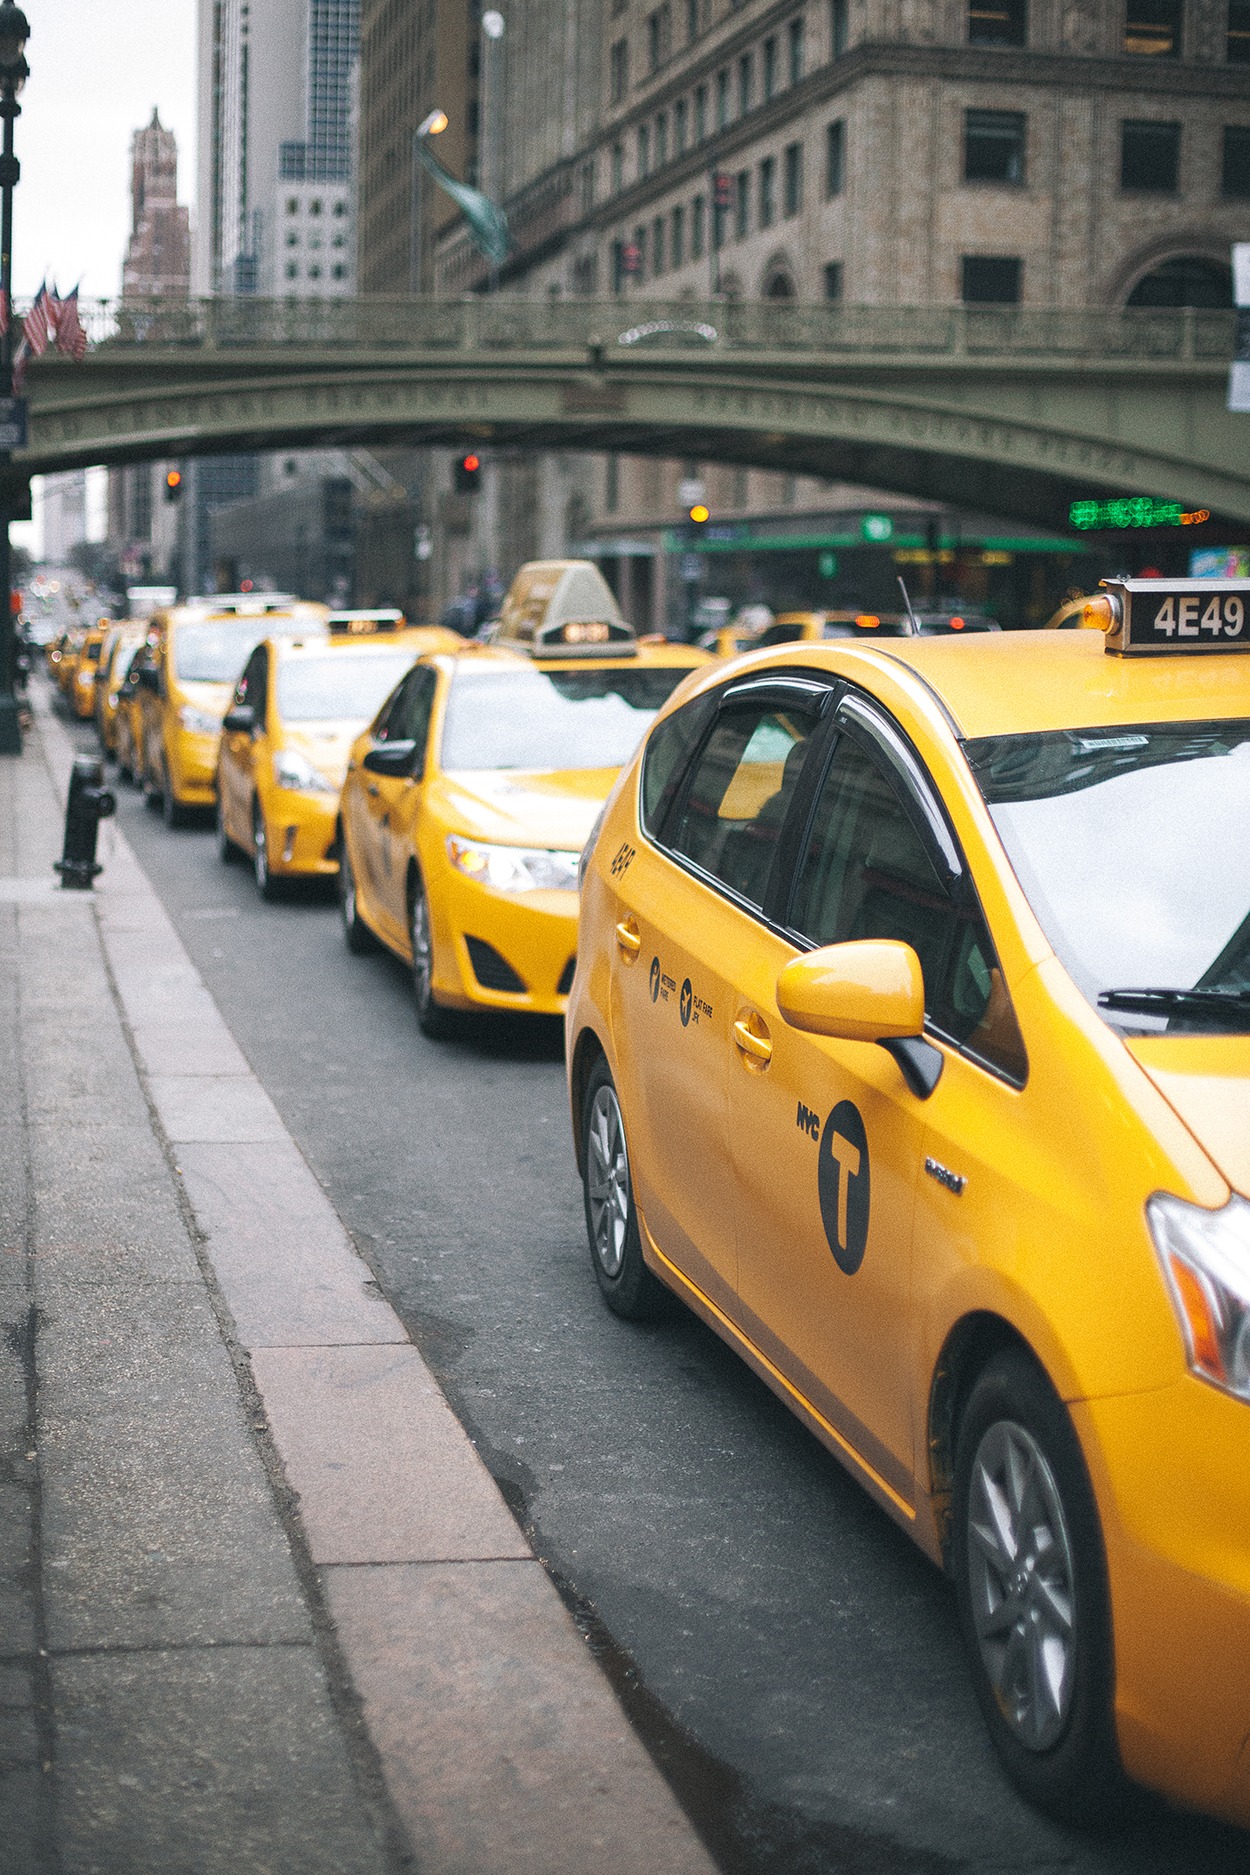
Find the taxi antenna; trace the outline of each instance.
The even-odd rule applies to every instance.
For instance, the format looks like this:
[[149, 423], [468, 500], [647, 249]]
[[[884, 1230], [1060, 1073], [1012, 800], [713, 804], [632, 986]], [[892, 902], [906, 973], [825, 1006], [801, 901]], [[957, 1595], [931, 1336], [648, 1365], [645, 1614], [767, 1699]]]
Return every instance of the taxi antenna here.
[[903, 576], [898, 573], [897, 581], [903, 596], [907, 610], [907, 614], [914, 634], [919, 635], [920, 627], [913, 608]]

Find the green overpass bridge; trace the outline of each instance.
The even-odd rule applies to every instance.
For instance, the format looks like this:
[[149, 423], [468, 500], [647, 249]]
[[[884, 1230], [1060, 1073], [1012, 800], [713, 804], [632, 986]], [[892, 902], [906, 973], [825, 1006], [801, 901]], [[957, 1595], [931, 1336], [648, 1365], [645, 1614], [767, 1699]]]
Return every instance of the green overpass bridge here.
[[486, 299], [220, 300], [93, 307], [91, 349], [82, 363], [47, 355], [31, 367], [29, 445], [14, 461], [30, 472], [247, 450], [394, 445], [482, 445], [635, 453], [738, 463], [852, 482], [1061, 529], [1071, 501], [1084, 496], [1144, 495], [1250, 525], [1250, 425], [1225, 407], [1235, 315], [1208, 311], [922, 307], [627, 300], [524, 300], [504, 295]]

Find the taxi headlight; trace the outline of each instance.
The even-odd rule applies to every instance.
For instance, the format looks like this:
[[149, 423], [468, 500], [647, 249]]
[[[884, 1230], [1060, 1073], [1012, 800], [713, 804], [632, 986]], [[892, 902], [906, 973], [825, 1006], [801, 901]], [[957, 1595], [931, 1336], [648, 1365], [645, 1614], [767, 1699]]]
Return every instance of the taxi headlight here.
[[452, 865], [460, 872], [476, 882], [504, 892], [522, 892], [534, 890], [576, 890], [579, 853], [574, 851], [523, 848], [470, 841], [453, 835], [447, 838], [447, 852]]
[[178, 720], [181, 727], [191, 733], [206, 734], [217, 734], [221, 727], [221, 720], [211, 713], [190, 705], [182, 705], [178, 711]]
[[1191, 1370], [1238, 1397], [1250, 1400], [1250, 1203], [1235, 1193], [1220, 1210], [1210, 1211], [1168, 1194], [1154, 1194], [1147, 1203], [1147, 1219], [1183, 1330]]
[[313, 793], [337, 793], [336, 786], [299, 751], [284, 749], [277, 752], [272, 760], [275, 785], [282, 790]]

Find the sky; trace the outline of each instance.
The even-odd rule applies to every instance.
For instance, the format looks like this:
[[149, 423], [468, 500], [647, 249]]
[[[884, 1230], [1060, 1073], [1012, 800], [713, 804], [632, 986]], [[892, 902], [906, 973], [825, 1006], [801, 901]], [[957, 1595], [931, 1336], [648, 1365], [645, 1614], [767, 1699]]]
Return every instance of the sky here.
[[15, 126], [15, 149], [23, 171], [14, 199], [14, 297], [33, 296], [45, 274], [64, 292], [80, 281], [84, 298], [115, 297], [120, 289], [121, 267], [130, 228], [129, 151], [131, 134], [150, 120], [153, 106], [178, 138], [180, 201], [192, 203], [194, 191], [195, 74], [195, 0], [20, 0], [31, 30], [26, 55], [32, 72], [21, 98], [22, 113]]

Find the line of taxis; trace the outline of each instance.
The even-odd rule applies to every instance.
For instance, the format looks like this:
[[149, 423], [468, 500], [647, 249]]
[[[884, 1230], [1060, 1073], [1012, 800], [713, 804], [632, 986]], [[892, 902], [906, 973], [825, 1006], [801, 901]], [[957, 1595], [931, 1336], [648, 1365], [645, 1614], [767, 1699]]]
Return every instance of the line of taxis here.
[[[336, 871], [348, 949], [384, 945], [411, 967], [420, 1027], [446, 1035], [464, 1008], [565, 1012], [571, 1114], [592, 1267], [609, 1308], [642, 1319], [678, 1297], [732, 1346], [953, 1581], [971, 1677], [999, 1759], [1027, 1799], [1067, 1821], [1105, 1823], [1150, 1792], [1250, 1828], [1250, 662], [1250, 582], [1115, 580], [1084, 604], [1072, 632], [807, 635], [725, 660], [634, 637], [588, 564], [544, 563], [521, 570], [492, 644], [437, 643], [282, 611], [258, 622], [212, 755], [194, 777], [181, 752], [131, 729], [132, 762], [180, 800], [215, 799], [221, 856], [248, 852], [263, 892], [282, 876]], [[208, 715], [166, 623], [165, 689]]]

